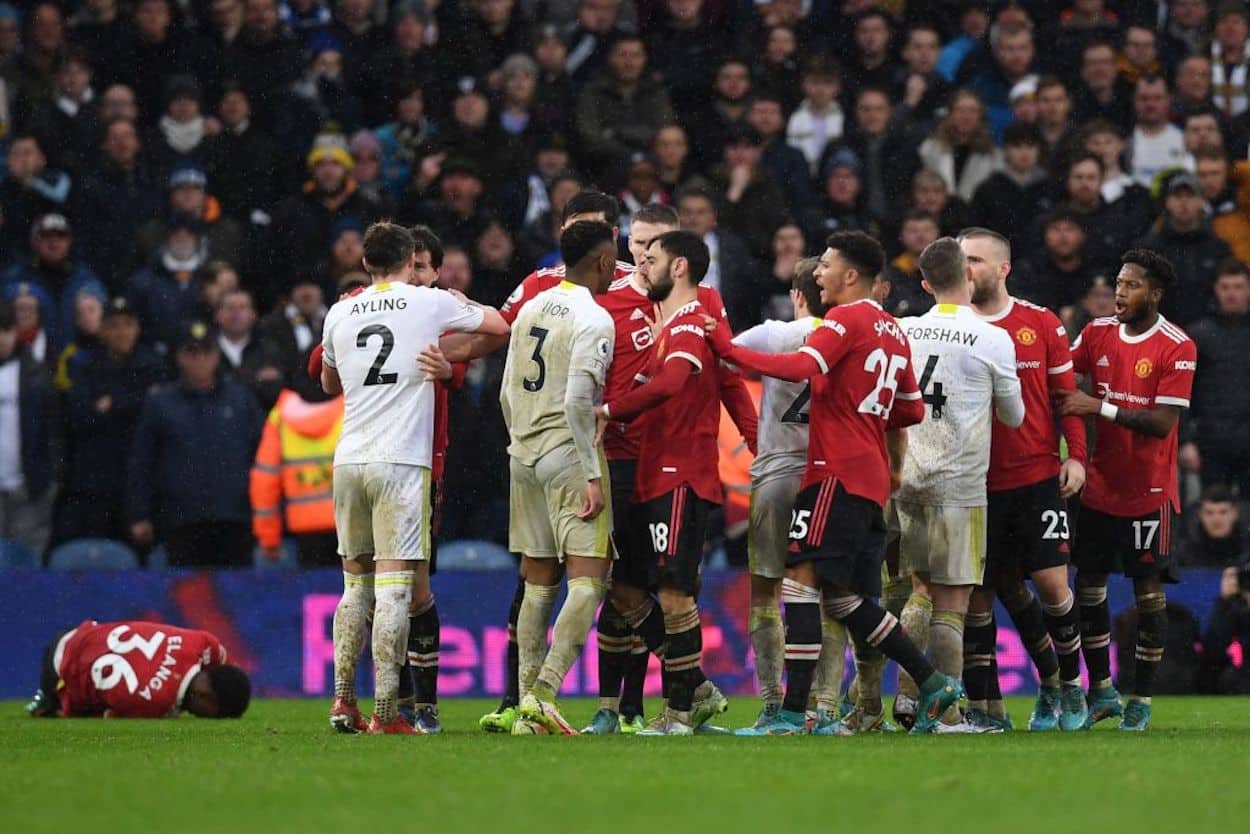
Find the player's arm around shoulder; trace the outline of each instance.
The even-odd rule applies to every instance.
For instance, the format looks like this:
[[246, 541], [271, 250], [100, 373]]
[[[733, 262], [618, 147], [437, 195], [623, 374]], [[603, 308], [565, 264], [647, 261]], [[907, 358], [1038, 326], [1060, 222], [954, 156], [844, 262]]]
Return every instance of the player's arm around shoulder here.
[[991, 337], [987, 343], [988, 348], [987, 357], [993, 383], [993, 393], [996, 418], [1008, 427], [1017, 428], [1023, 423], [1025, 415], [1021, 384], [1018, 375], [1015, 345], [1009, 334], [1000, 328], [988, 324], [986, 331]]

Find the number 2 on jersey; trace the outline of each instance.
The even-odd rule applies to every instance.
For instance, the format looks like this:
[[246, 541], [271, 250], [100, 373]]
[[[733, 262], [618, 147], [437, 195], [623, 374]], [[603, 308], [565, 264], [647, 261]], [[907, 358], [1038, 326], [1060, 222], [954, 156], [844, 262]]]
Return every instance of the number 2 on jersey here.
[[381, 348], [367, 374], [363, 384], [367, 386], [396, 384], [398, 377], [397, 372], [385, 373], [380, 372], [394, 348], [395, 341], [393, 333], [388, 327], [380, 324], [373, 324], [362, 329], [356, 339], [356, 347], [365, 348], [372, 336], [380, 336], [382, 343]]
[[810, 416], [805, 409], [810, 400], [812, 383], [808, 382], [780, 418], [781, 423], [809, 424]]
[[[888, 421], [899, 382], [899, 374], [907, 367], [908, 358], [898, 354], [891, 355], [881, 348], [876, 348], [868, 356], [864, 365], [864, 370], [869, 373], [877, 373], [878, 377], [876, 386], [860, 403], [857, 410], [861, 413], [872, 414]], [[883, 391], [889, 391], [888, 402], [881, 403]]]
[[530, 329], [529, 333], [536, 341], [531, 359], [537, 366], [538, 373], [534, 379], [523, 378], [522, 383], [525, 391], [534, 392], [541, 390], [545, 382], [546, 370], [545, 362], [541, 354], [549, 330], [535, 326]]

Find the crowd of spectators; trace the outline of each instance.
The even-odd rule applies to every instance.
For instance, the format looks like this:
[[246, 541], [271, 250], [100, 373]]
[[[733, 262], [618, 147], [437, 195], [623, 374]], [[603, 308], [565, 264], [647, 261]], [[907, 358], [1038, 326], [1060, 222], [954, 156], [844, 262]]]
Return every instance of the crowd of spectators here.
[[[446, 244], [442, 283], [497, 306], [527, 271], [556, 262], [560, 210], [577, 190], [593, 185], [619, 197], [623, 258], [632, 212], [650, 202], [670, 203], [713, 252], [708, 280], [721, 291], [735, 329], [787, 314], [785, 294], [794, 263], [838, 229], [865, 229], [890, 250], [888, 308], [898, 315], [921, 314], [931, 302], [920, 287], [915, 255], [934, 238], [976, 223], [1004, 232], [1014, 244], [1013, 293], [1055, 309], [1071, 332], [1113, 310], [1113, 279], [1121, 251], [1142, 244], [1168, 255], [1180, 276], [1162, 311], [1196, 339], [1200, 361], [1192, 408], [1183, 425], [1181, 470], [1193, 487], [1237, 502], [1250, 496], [1250, 196], [1250, 11], [1238, 0], [1100, 0], [989, 2], [961, 0], [400, 0], [70, 0], [0, 6], [0, 535], [39, 548], [88, 535], [115, 538], [141, 550], [163, 541], [185, 561], [213, 549], [239, 564], [251, 546], [248, 476], [263, 418], [285, 388], [314, 403], [321, 395], [301, 372], [328, 305], [359, 275], [362, 229], [381, 217], [430, 226]], [[505, 442], [496, 404], [501, 358], [479, 360], [451, 398], [452, 440], [445, 521], [449, 536], [503, 537]], [[1212, 546], [1203, 503], [1189, 541], [1201, 564], [1235, 564], [1241, 547]]]

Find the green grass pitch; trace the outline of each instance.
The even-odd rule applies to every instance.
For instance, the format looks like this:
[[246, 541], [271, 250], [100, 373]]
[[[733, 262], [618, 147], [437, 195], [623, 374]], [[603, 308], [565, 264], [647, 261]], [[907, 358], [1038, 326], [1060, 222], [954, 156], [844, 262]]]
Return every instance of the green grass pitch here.
[[[27, 718], [18, 702], [0, 702], [0, 826], [10, 834], [114, 832], [165, 834], [268, 832], [545, 832], [707, 833], [870, 832], [952, 834], [1085, 831], [1099, 834], [1246, 831], [1250, 823], [1250, 698], [1161, 698], [1156, 702], [1155, 725], [1145, 736], [1121, 734], [1109, 726], [1081, 734], [979, 736], [743, 739], [705, 736], [688, 739], [501, 737], [477, 732], [475, 719], [493, 705], [483, 701], [450, 700], [441, 707], [446, 733], [439, 737], [359, 737], [334, 735], [326, 724], [327, 703], [315, 700], [259, 701], [242, 721], [36, 721]], [[737, 697], [725, 723], [750, 723], [757, 707], [753, 699]], [[594, 711], [592, 701], [570, 701], [564, 712], [579, 723]], [[1017, 727], [1025, 724], [1030, 703], [1016, 698], [1010, 704]]]

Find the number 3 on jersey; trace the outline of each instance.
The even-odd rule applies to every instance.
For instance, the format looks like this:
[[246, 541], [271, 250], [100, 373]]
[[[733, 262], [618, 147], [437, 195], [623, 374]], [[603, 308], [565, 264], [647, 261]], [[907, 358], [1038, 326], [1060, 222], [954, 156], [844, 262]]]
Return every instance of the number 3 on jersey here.
[[534, 326], [530, 328], [529, 335], [536, 340], [531, 359], [537, 367], [537, 376], [532, 379], [527, 377], [522, 380], [523, 389], [531, 393], [540, 391], [545, 383], [546, 365], [541, 352], [549, 332], [547, 329]]
[[[864, 371], [878, 374], [876, 386], [861, 402], [858, 407], [858, 412], [875, 415], [887, 421], [892, 409], [899, 382], [899, 375], [907, 367], [908, 357], [898, 354], [891, 355], [881, 348], [876, 348], [868, 356], [864, 365]], [[882, 395], [887, 390], [889, 395], [884, 403]]]

